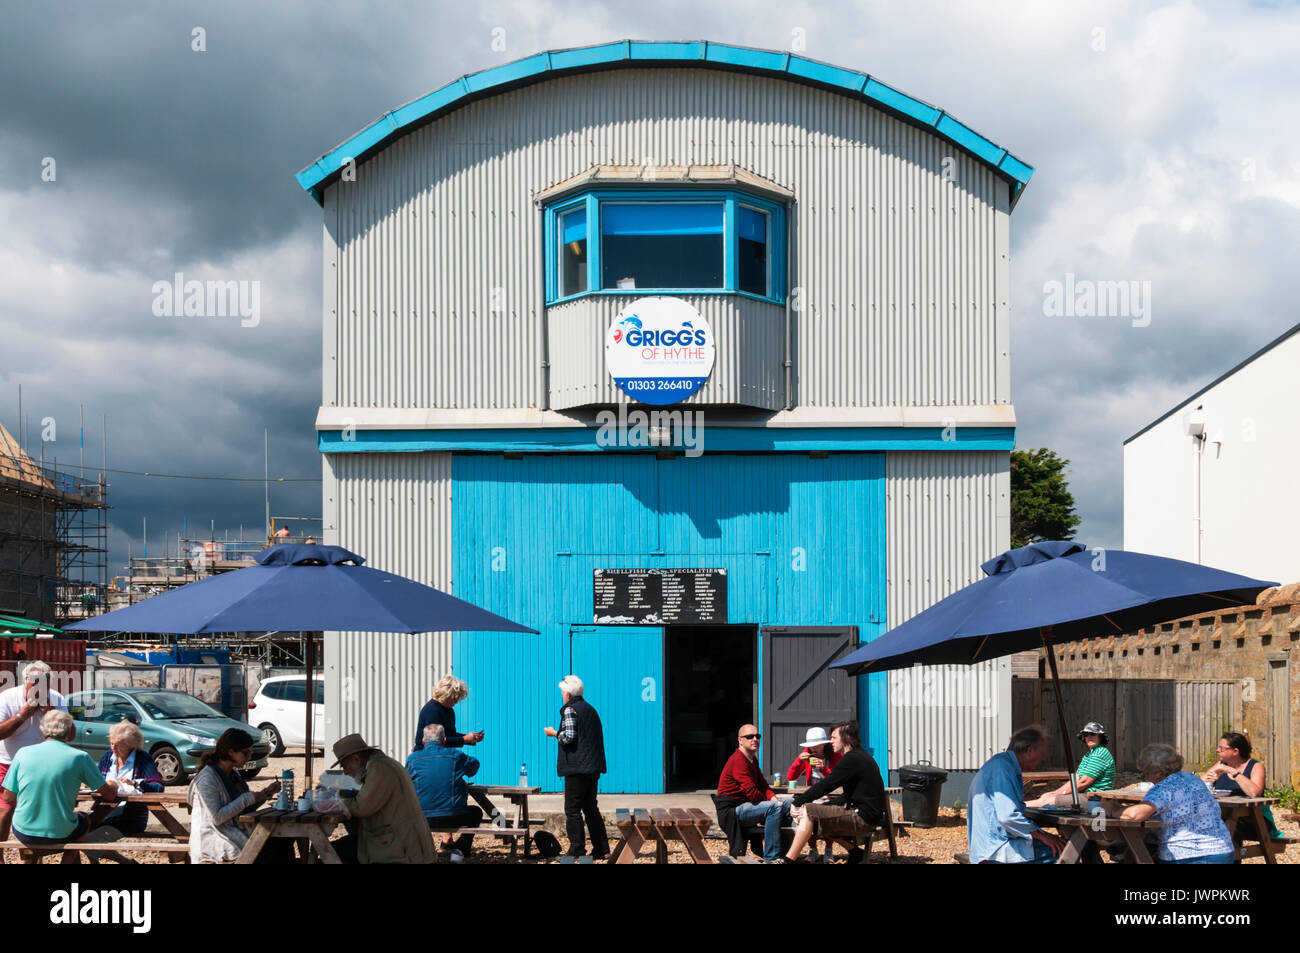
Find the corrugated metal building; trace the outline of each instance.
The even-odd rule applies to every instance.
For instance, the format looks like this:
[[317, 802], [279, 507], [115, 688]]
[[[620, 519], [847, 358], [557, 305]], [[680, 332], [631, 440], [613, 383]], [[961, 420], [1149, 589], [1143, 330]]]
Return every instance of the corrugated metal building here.
[[[324, 391], [316, 428], [324, 462], [325, 538], [367, 556], [371, 565], [417, 578], [538, 629], [540, 637], [460, 633], [415, 637], [333, 634], [326, 639], [327, 735], [359, 730], [397, 756], [406, 754], [431, 683], [448, 668], [471, 683], [457, 725], [487, 732], [477, 751], [487, 782], [511, 782], [525, 761], [532, 781], [554, 790], [554, 745], [540, 730], [558, 717], [558, 678], [575, 671], [605, 721], [611, 768], [601, 789], [646, 792], [711, 783], [743, 720], [761, 725], [765, 769], [788, 766], [806, 726], [855, 715], [876, 758], [892, 768], [920, 758], [971, 773], [1010, 733], [1007, 663], [967, 672], [932, 669], [852, 680], [824, 671], [827, 663], [973, 579], [979, 563], [1009, 545], [1009, 452], [1015, 439], [1009, 365], [1009, 215], [1032, 169], [952, 118], [865, 75], [790, 55], [705, 43], [623, 43], [543, 54], [463, 78], [388, 114], [301, 172], [298, 181], [324, 208]], [[648, 295], [684, 300], [711, 329], [717, 358], [703, 387], [673, 409], [704, 414], [696, 447], [677, 421], [645, 442], [610, 441], [597, 415], [630, 403], [606, 369], [607, 331], [628, 305]], [[688, 623], [596, 625], [596, 574], [654, 569], [725, 572], [722, 608]]]

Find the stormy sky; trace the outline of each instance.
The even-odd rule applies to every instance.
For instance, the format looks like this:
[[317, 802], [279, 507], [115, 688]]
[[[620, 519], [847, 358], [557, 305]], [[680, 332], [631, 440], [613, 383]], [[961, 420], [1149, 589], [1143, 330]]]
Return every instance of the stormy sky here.
[[[384, 112], [464, 74], [544, 50], [623, 39], [707, 39], [760, 48], [786, 49], [865, 72], [951, 113], [1037, 168], [1012, 218], [1013, 391], [1021, 447], [1050, 446], [1072, 460], [1071, 479], [1083, 521], [1078, 538], [1095, 545], [1122, 545], [1122, 440], [1300, 320], [1288, 292], [1300, 237], [1300, 145], [1297, 141], [1300, 7], [1278, 3], [986, 3], [888, 2], [852, 4], [381, 3], [29, 4], [8, 0], [0, 33], [0, 421], [17, 435], [20, 384], [29, 453], [63, 465], [79, 461], [78, 412], [85, 405], [87, 464], [100, 465], [105, 416], [110, 469], [227, 477], [203, 481], [112, 473], [110, 576], [119, 573], [129, 545], [139, 555], [142, 518], [148, 517], [150, 555], [183, 527], [260, 528], [263, 514], [263, 431], [270, 437], [274, 515], [319, 515], [320, 465], [312, 429], [320, 392], [320, 210], [294, 182], [294, 173]], [[155, 282], [184, 280], [258, 282], [261, 320], [155, 315]], [[1045, 315], [1044, 284], [1076, 281], [1126, 281], [1150, 288], [1147, 316], [1091, 317]]]

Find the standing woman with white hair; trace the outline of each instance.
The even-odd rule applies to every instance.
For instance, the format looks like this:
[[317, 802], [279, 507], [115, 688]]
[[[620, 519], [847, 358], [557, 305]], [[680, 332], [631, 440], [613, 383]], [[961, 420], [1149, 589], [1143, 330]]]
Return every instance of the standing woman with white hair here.
[[[109, 730], [110, 749], [100, 759], [98, 769], [107, 779], [117, 782], [120, 793], [127, 795], [138, 793], [156, 793], [164, 791], [164, 784], [156, 765], [149, 753], [144, 750], [142, 733], [136, 724], [123, 718]], [[101, 824], [114, 827], [125, 834], [142, 833], [147, 827], [149, 815], [147, 806], [142, 804], [123, 804], [115, 808], [102, 819]]]
[[584, 685], [576, 675], [568, 675], [558, 684], [564, 701], [561, 711], [561, 728], [545, 727], [545, 734], [558, 740], [557, 773], [565, 782], [564, 808], [569, 845], [568, 854], [577, 857], [586, 854], [583, 819], [591, 837], [593, 858], [600, 860], [608, 859], [610, 853], [604, 820], [597, 805], [597, 788], [600, 775], [606, 772], [602, 725], [598, 713], [583, 697]]
[[418, 752], [424, 748], [424, 730], [430, 724], [441, 724], [446, 735], [442, 747], [453, 748], [477, 744], [483, 740], [484, 734], [481, 730], [464, 734], [457, 733], [453, 707], [468, 696], [469, 691], [467, 683], [447, 673], [436, 683], [432, 691], [432, 698], [420, 711], [413, 749]]

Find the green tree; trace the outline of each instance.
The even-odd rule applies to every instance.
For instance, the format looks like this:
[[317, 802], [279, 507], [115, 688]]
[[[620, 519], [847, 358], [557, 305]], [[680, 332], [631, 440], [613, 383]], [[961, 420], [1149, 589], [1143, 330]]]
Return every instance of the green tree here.
[[1064, 473], [1069, 461], [1061, 458], [1049, 448], [1035, 450], [1013, 450], [1011, 456], [1011, 546], [1015, 548], [1046, 540], [1071, 540], [1080, 520], [1074, 508], [1074, 501]]

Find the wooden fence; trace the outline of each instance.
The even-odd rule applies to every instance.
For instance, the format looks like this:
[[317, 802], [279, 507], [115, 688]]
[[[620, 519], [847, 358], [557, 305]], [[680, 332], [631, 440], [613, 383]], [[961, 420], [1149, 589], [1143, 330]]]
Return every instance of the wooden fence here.
[[[1188, 770], [1213, 762], [1217, 740], [1224, 731], [1237, 730], [1243, 716], [1239, 682], [1227, 680], [1188, 681], [1120, 679], [1066, 679], [1060, 683], [1076, 764], [1085, 747], [1074, 735], [1087, 721], [1100, 721], [1108, 732], [1110, 749], [1119, 771], [1136, 771], [1136, 757], [1145, 745], [1156, 742], [1172, 743], [1183, 756]], [[1012, 678], [1013, 726], [1040, 724], [1049, 733], [1048, 758], [1041, 770], [1067, 770], [1061, 743], [1056, 701], [1050, 679]]]

